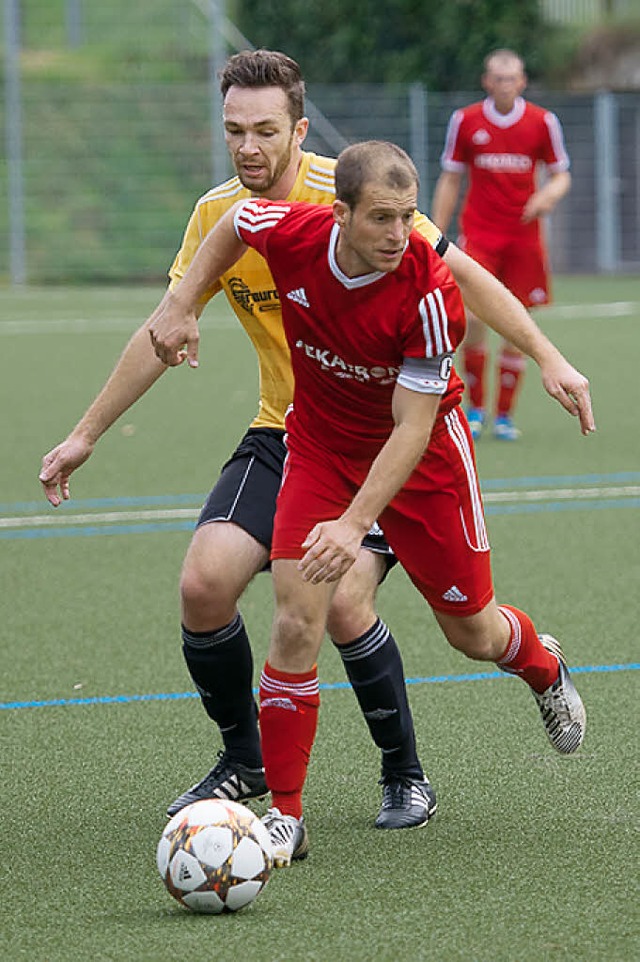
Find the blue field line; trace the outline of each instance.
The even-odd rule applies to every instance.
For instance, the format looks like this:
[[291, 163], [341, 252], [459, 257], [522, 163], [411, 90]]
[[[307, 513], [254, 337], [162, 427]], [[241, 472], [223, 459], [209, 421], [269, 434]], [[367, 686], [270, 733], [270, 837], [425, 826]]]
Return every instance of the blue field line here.
[[[529, 487], [535, 485], [542, 487], [565, 487], [571, 484], [592, 485], [640, 482], [640, 472], [630, 472], [603, 474], [570, 475], [556, 476], [535, 476], [481, 480], [481, 489], [491, 491]], [[182, 505], [202, 506], [208, 494], [175, 494], [173, 495], [128, 496], [82, 499], [73, 499], [63, 502], [54, 512], [68, 511], [73, 513], [87, 509], [95, 509], [119, 507], [152, 507]], [[43, 497], [42, 500], [6, 503], [0, 503], [0, 514], [8, 515], [40, 513], [48, 507]]]
[[[117, 704], [127, 704], [139, 702], [172, 701], [199, 698], [196, 692], [177, 692], [134, 695], [105, 696], [81, 698], [22, 701], [0, 703], [0, 710], [8, 710], [56, 707], [72, 707]], [[455, 683], [503, 679], [512, 677], [500, 671], [490, 671], [455, 675], [445, 675], [409, 678], [405, 679], [407, 685]], [[635, 671], [640, 669], [640, 663], [628, 663], [624, 664], [576, 666], [570, 668], [571, 674], [592, 673], [608, 673], [622, 671]], [[349, 682], [336, 682], [334, 683], [320, 683], [320, 690], [328, 691], [350, 689]], [[254, 694], [258, 695], [258, 689], [254, 689]]]

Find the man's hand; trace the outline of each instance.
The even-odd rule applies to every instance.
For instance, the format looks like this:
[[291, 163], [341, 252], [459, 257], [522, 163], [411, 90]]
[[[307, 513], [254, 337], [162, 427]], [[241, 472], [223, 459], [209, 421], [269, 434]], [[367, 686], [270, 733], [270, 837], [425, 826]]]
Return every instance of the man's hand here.
[[555, 201], [544, 194], [540, 190], [530, 196], [524, 206], [521, 217], [521, 222], [526, 224], [545, 216], [551, 212], [555, 205]]
[[53, 449], [43, 457], [39, 479], [42, 484], [45, 496], [50, 503], [55, 507], [59, 506], [62, 501], [70, 499], [70, 487], [69, 483], [70, 475], [88, 459], [92, 452], [94, 445], [82, 437], [69, 436], [66, 440]]
[[588, 380], [570, 364], [563, 356], [559, 354], [540, 364], [540, 368], [543, 384], [548, 393], [554, 398], [573, 416], [579, 417], [582, 435], [588, 435], [596, 430], [593, 414]]
[[199, 329], [197, 316], [193, 311], [185, 310], [175, 296], [170, 293], [162, 309], [149, 325], [148, 330], [157, 357], [168, 366], [177, 366], [187, 360], [189, 367], [198, 368]]
[[361, 545], [363, 534], [360, 526], [341, 519], [316, 524], [301, 546], [308, 549], [298, 565], [305, 581], [315, 584], [322, 582], [335, 582], [350, 568], [357, 558]]

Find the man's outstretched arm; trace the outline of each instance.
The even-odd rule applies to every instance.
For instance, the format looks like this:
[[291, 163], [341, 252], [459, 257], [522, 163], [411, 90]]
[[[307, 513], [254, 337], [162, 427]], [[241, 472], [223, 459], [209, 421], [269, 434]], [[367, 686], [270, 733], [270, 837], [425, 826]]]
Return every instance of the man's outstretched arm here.
[[460, 289], [466, 306], [486, 324], [536, 362], [539, 366], [544, 387], [570, 414], [579, 418], [582, 434], [587, 435], [596, 430], [593, 414], [588, 380], [570, 364], [548, 338], [544, 335], [527, 310], [507, 288], [474, 260], [450, 242], [443, 258], [451, 270]]

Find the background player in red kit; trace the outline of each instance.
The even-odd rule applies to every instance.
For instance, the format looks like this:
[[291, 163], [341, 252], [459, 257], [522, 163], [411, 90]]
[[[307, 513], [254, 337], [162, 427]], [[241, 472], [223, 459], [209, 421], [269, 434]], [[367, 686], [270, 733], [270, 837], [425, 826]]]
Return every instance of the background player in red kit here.
[[[463, 387], [452, 365], [453, 352], [464, 335], [464, 312], [459, 291], [445, 263], [412, 227], [419, 179], [409, 156], [392, 144], [371, 142], [348, 147], [338, 158], [333, 209], [254, 198], [235, 206], [205, 239], [182, 283], [148, 329], [158, 356], [169, 365], [196, 361], [198, 336], [196, 310], [201, 290], [250, 244], [267, 259], [280, 293], [295, 379], [293, 408], [287, 420], [288, 453], [276, 514], [272, 552], [276, 610], [270, 647], [260, 684], [260, 721], [265, 769], [273, 806], [265, 817], [279, 867], [307, 854], [308, 840], [302, 813], [302, 792], [316, 728], [319, 699], [316, 663], [333, 590], [356, 556], [363, 533], [379, 517], [401, 564], [430, 605], [450, 644], [473, 659], [495, 661], [502, 669], [520, 675], [535, 694], [550, 741], [562, 753], [574, 752], [584, 739], [585, 713], [555, 638], [537, 633], [528, 615], [511, 606], [498, 606], [493, 595], [489, 551], [469, 429], [459, 404]], [[587, 381], [565, 360], [525, 313], [520, 324], [495, 323], [540, 365], [545, 386], [579, 420], [584, 434], [594, 429]], [[435, 812], [435, 795], [427, 779], [414, 789], [424, 794]]]
[[[463, 177], [468, 176], [468, 190], [462, 206], [460, 247], [501, 280], [527, 308], [550, 302], [547, 260], [539, 219], [550, 212], [570, 188], [569, 159], [566, 152], [560, 123], [554, 114], [521, 98], [527, 82], [522, 59], [511, 50], [497, 50], [485, 59], [482, 84], [488, 95], [484, 100], [454, 112], [450, 120], [441, 161], [443, 169], [434, 192], [432, 218], [445, 233], [456, 208]], [[469, 396], [468, 418], [474, 438], [480, 437], [485, 422], [487, 346], [487, 328], [470, 313], [463, 357]], [[502, 440], [516, 440], [520, 433], [511, 419], [526, 360], [516, 346], [503, 340], [498, 359], [493, 435]], [[544, 163], [548, 177], [542, 187], [536, 186], [536, 167]]]

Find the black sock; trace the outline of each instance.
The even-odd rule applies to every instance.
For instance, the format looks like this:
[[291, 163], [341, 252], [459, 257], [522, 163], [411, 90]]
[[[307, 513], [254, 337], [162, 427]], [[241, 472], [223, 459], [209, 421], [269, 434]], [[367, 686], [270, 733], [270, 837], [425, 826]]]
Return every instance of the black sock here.
[[369, 631], [345, 646], [335, 645], [341, 656], [348, 676], [374, 741], [382, 752], [382, 775], [404, 775], [415, 778], [423, 778], [424, 774], [418, 758], [411, 712], [407, 699], [401, 655], [394, 638], [385, 624], [379, 618]]
[[207, 714], [219, 726], [226, 751], [234, 760], [252, 768], [262, 768], [262, 761], [257, 718], [258, 712], [252, 690], [253, 672], [253, 658], [247, 633], [240, 613], [229, 625], [214, 631], [198, 633], [189, 631], [182, 625], [183, 652], [190, 675], [198, 691]]

